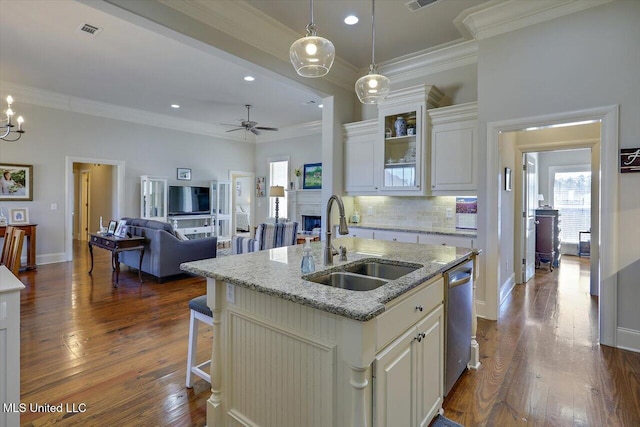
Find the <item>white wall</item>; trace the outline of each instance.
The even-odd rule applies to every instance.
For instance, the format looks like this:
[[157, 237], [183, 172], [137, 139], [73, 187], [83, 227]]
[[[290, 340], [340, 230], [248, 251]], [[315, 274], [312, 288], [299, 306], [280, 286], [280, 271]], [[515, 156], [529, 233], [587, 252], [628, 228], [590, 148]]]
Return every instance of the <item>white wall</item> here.
[[504, 171], [507, 166], [511, 171], [511, 191], [505, 191], [504, 172], [501, 174], [500, 191], [500, 255], [500, 286], [499, 293], [501, 302], [516, 282], [515, 273], [515, 259], [514, 250], [516, 230], [515, 231], [514, 221], [516, 209], [515, 202], [515, 195], [518, 190], [515, 185], [516, 179], [515, 174], [522, 174], [522, 167], [516, 166], [522, 164], [521, 159], [519, 163], [515, 157], [515, 147], [513, 143], [515, 136], [513, 133], [504, 133], [500, 146], [500, 158], [501, 160], [500, 171]]
[[[486, 196], [487, 170], [481, 166], [487, 164], [487, 145], [486, 124], [490, 122], [558, 113], [619, 104], [619, 139], [621, 148], [637, 147], [640, 130], [640, 86], [637, 78], [640, 62], [637, 45], [640, 40], [640, 1], [617, 1], [489, 39], [479, 41], [478, 83], [480, 176], [479, 201], [480, 223], [486, 223], [487, 207], [482, 203]], [[636, 224], [640, 214], [640, 174], [619, 175], [620, 204], [617, 210], [619, 217], [618, 254], [618, 326], [640, 332], [640, 312], [636, 308], [640, 300], [640, 289], [637, 285], [637, 279], [640, 275], [640, 229]], [[494, 233], [498, 230], [484, 230], [479, 236], [481, 244], [486, 241], [486, 233]], [[484, 290], [479, 290], [478, 295], [484, 295]]]
[[[269, 181], [269, 158], [285, 156], [289, 156], [290, 160], [290, 180], [294, 180], [293, 172], [295, 168], [300, 168], [307, 163], [315, 163], [322, 162], [322, 137], [320, 133], [311, 135], [298, 137], [263, 143], [256, 144], [255, 151], [255, 165], [256, 177], [263, 176], [267, 177], [267, 189], [270, 185]], [[261, 198], [256, 198], [256, 224], [263, 222], [268, 217], [269, 197], [263, 197]], [[281, 199], [280, 203], [285, 203]]]
[[[140, 175], [168, 176], [169, 184], [185, 185], [186, 181], [176, 181], [176, 167], [192, 168], [192, 185], [208, 185], [210, 180], [227, 180], [229, 170], [254, 170], [254, 145], [181, 132], [22, 103], [19, 110], [26, 119], [25, 126], [27, 131], [20, 141], [12, 144], [0, 142], [0, 162], [32, 164], [34, 179], [34, 200], [30, 202], [1, 202], [0, 207], [28, 207], [31, 221], [38, 224], [37, 258], [53, 259], [64, 252], [65, 220], [65, 156], [119, 160], [125, 161], [125, 205], [120, 212], [122, 216], [139, 216]], [[51, 203], [57, 203], [58, 210], [50, 211]]]

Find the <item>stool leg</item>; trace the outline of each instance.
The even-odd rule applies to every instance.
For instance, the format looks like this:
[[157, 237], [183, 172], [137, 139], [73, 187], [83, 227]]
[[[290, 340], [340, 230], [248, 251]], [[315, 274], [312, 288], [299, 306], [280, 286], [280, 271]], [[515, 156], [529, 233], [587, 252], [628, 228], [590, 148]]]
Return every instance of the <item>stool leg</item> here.
[[187, 361], [186, 384], [186, 388], [192, 388], [193, 381], [193, 377], [192, 368], [196, 362], [197, 346], [198, 326], [198, 322], [196, 319], [194, 310], [190, 310], [190, 326], [189, 331], [188, 354]]

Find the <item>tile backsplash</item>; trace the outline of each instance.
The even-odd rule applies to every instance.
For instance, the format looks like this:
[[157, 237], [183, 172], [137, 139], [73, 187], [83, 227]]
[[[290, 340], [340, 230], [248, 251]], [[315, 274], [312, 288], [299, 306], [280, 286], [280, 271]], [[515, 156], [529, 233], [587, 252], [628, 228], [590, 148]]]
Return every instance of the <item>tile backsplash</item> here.
[[[404, 197], [382, 196], [359, 196], [354, 198], [353, 208], [360, 213], [360, 224], [368, 226], [402, 226], [422, 228], [455, 228], [456, 224], [455, 214], [456, 210], [456, 197]], [[448, 208], [451, 217], [447, 218]]]

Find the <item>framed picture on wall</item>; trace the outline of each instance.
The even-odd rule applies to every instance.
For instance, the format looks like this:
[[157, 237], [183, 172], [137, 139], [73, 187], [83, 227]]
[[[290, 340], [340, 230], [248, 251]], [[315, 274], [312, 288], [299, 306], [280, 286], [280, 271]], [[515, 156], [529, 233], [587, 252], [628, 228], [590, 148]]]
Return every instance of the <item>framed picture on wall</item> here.
[[303, 167], [303, 189], [322, 189], [322, 163], [314, 163], [312, 164], [305, 164]]
[[262, 176], [263, 177], [256, 177], [256, 197], [265, 197], [266, 195], [265, 191], [266, 185], [266, 177]]
[[177, 168], [177, 180], [191, 180], [191, 169], [187, 168]]
[[4, 164], [0, 163], [0, 201], [33, 201], [33, 178], [32, 174], [33, 169], [33, 165], [9, 164]]

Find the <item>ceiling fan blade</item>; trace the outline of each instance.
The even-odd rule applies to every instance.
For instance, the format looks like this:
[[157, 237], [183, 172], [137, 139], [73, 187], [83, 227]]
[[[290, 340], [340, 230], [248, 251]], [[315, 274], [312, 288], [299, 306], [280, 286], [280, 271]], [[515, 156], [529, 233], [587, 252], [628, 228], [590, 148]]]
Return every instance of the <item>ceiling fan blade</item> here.
[[231, 132], [239, 130], [246, 129], [242, 127], [238, 127], [240, 128], [232, 129], [225, 132]]
[[256, 128], [253, 128], [249, 129], [249, 130], [256, 135], [260, 135], [260, 133]]
[[240, 127], [240, 125], [236, 124], [220, 123], [221, 126], [227, 126], [236, 127]]
[[278, 128], [271, 127], [267, 127], [257, 126], [259, 127], [255, 127], [255, 129], [263, 130], [274, 131], [278, 131]]

